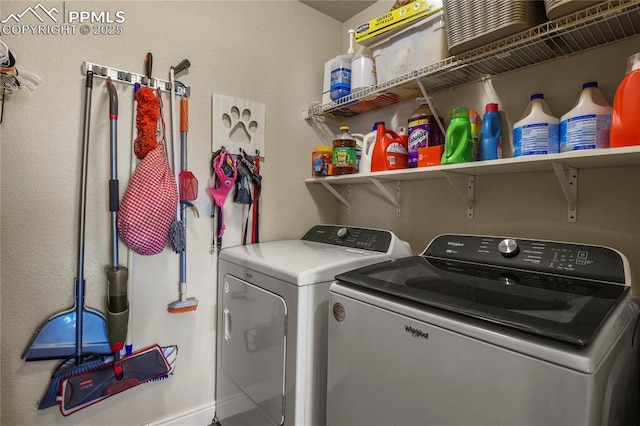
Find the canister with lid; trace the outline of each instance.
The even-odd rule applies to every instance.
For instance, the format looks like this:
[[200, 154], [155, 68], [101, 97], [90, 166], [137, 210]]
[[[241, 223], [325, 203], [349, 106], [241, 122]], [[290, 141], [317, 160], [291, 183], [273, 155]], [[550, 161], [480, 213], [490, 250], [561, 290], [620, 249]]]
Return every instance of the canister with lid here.
[[333, 171], [332, 152], [332, 147], [326, 146], [317, 146], [315, 150], [312, 154], [312, 177], [316, 177], [331, 176]]

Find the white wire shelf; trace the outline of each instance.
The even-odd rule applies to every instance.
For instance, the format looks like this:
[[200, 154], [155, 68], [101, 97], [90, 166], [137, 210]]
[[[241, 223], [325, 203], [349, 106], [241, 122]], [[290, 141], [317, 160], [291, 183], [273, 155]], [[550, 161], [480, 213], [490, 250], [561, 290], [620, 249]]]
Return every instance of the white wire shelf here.
[[447, 58], [441, 61], [374, 86], [369, 87], [329, 103], [311, 105], [305, 113], [308, 119], [327, 114], [339, 117], [350, 117], [425, 95], [415, 80], [420, 80], [430, 94], [486, 78], [536, 65], [556, 59], [566, 57], [640, 34], [640, 0], [630, 1], [607, 1], [567, 16], [540, 25], [465, 53]]

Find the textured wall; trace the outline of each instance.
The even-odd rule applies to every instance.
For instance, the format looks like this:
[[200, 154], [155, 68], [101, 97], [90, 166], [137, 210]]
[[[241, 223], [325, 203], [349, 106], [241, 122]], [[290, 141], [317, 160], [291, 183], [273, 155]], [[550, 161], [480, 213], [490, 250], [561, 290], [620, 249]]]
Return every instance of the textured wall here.
[[[296, 1], [100, 2], [42, 2], [61, 10], [124, 11], [126, 18], [121, 35], [1, 35], [18, 59], [18, 69], [41, 77], [42, 81], [35, 91], [24, 90], [7, 96], [2, 130], [1, 196], [2, 270], [1, 334], [2, 424], [140, 424], [214, 402], [214, 370], [216, 259], [209, 251], [212, 232], [209, 197], [211, 140], [211, 95], [217, 93], [266, 104], [266, 141], [269, 153], [263, 164], [264, 186], [261, 209], [261, 240], [296, 238], [315, 222], [332, 222], [338, 209], [321, 213], [313, 205], [329, 198], [323, 193], [312, 199], [302, 179], [309, 174], [310, 153], [318, 142], [312, 129], [302, 119], [302, 108], [320, 97], [323, 59], [335, 54], [342, 42], [339, 23]], [[40, 412], [36, 408], [57, 362], [45, 361], [26, 363], [19, 357], [37, 328], [49, 316], [72, 306], [75, 271], [84, 88], [83, 60], [141, 73], [146, 51], [154, 52], [154, 76], [168, 80], [169, 67], [188, 57], [193, 66], [178, 79], [190, 86], [189, 167], [199, 179], [199, 219], [188, 216], [188, 294], [201, 300], [197, 312], [175, 315], [166, 313], [167, 304], [178, 298], [179, 258], [169, 249], [152, 257], [133, 256], [134, 291], [131, 296], [133, 343], [137, 349], [153, 343], [179, 345], [177, 372], [168, 380], [138, 387], [64, 419], [54, 407]], [[104, 80], [96, 79], [93, 89], [85, 260], [88, 305], [105, 311], [105, 268], [110, 262], [110, 236], [107, 188], [109, 173], [109, 148], [108, 98]], [[117, 84], [120, 103], [119, 135], [119, 174], [122, 195], [129, 177], [133, 86]], [[239, 244], [240, 209], [228, 203], [225, 245]], [[38, 3], [3, 1], [1, 12], [3, 18]], [[23, 22], [37, 23], [32, 16], [24, 16]], [[167, 123], [169, 104], [166, 96], [164, 100]], [[121, 245], [121, 265], [127, 258]]]

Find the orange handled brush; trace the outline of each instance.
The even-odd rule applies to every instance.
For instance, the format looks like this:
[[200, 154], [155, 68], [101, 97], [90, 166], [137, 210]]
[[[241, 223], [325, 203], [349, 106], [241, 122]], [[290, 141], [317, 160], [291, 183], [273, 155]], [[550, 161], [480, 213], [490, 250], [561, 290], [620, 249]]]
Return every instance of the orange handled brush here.
[[184, 250], [180, 251], [180, 299], [169, 304], [168, 308], [168, 312], [173, 313], [182, 313], [196, 310], [198, 305], [198, 301], [195, 297], [187, 298], [186, 259], [186, 238], [187, 220], [185, 210], [182, 204], [191, 205], [190, 201], [197, 199], [197, 180], [193, 174], [186, 170], [187, 166], [187, 142], [188, 120], [188, 101], [186, 97], [182, 97], [180, 107], [181, 154], [181, 171], [179, 175], [180, 198], [179, 219], [184, 226], [185, 232]]

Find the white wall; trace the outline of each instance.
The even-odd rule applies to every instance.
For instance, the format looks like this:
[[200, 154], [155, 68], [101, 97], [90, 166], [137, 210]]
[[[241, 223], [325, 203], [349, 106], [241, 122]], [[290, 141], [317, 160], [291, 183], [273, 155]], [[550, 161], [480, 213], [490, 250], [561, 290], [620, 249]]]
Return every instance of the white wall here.
[[[335, 55], [342, 43], [340, 23], [296, 1], [88, 2], [42, 2], [59, 10], [124, 11], [126, 15], [122, 36], [79, 35], [1, 35], [18, 60], [17, 67], [43, 79], [35, 91], [23, 90], [7, 96], [2, 131], [1, 193], [2, 273], [1, 326], [2, 424], [94, 424], [142, 424], [201, 407], [210, 415], [214, 397], [214, 370], [216, 257], [209, 253], [212, 233], [208, 191], [211, 148], [211, 95], [217, 93], [266, 104], [267, 157], [262, 166], [264, 189], [261, 201], [261, 241], [298, 237], [314, 223], [336, 221], [337, 209], [318, 211], [313, 205], [331, 199], [327, 194], [310, 194], [302, 179], [310, 174], [310, 153], [318, 142], [312, 129], [302, 119], [302, 108], [320, 97], [324, 59]], [[169, 67], [188, 57], [192, 68], [178, 79], [190, 86], [189, 167], [199, 179], [199, 219], [188, 216], [188, 294], [200, 299], [195, 313], [167, 314], [167, 304], [178, 298], [179, 258], [169, 249], [152, 257], [134, 256], [134, 291], [131, 295], [133, 342], [138, 349], [150, 344], [177, 344], [180, 348], [175, 375], [168, 380], [137, 387], [63, 419], [55, 407], [41, 411], [35, 408], [48, 384], [56, 361], [25, 362], [19, 358], [36, 329], [51, 315], [72, 306], [75, 271], [84, 88], [81, 65], [84, 60], [143, 74], [146, 51], [154, 53], [154, 77], [168, 79]], [[96, 78], [93, 89], [86, 245], [87, 305], [105, 311], [105, 268], [110, 262], [110, 240], [107, 183], [109, 175], [109, 150], [108, 99], [104, 81]], [[128, 181], [132, 118], [132, 86], [117, 84], [120, 103], [119, 136], [119, 173], [122, 195]], [[224, 245], [239, 244], [238, 209], [229, 203]], [[38, 2], [2, 1], [1, 16], [18, 13]], [[122, 245], [121, 265], [127, 256]]]

